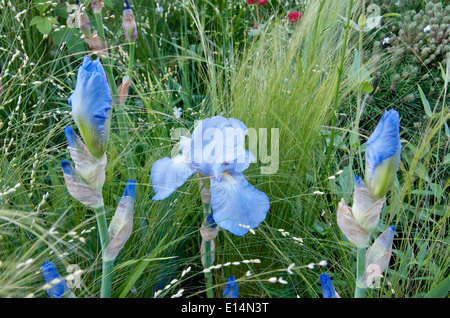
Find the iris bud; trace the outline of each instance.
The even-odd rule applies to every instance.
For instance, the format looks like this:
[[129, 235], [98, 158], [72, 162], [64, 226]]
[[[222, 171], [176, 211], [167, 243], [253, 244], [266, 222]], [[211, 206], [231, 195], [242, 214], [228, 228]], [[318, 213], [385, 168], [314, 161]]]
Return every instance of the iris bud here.
[[124, 0], [123, 15], [123, 26], [125, 37], [128, 41], [135, 41], [137, 37], [137, 28], [134, 15], [132, 10], [129, 4], [128, 0]]
[[115, 259], [128, 240], [131, 234], [133, 225], [134, 211], [135, 187], [136, 180], [129, 180], [125, 188], [122, 196], [115, 213], [110, 223], [108, 231], [110, 242], [106, 249], [103, 257], [105, 261], [110, 261]]
[[238, 298], [238, 286], [234, 276], [231, 276], [231, 277], [227, 279], [225, 288], [223, 292], [223, 297], [226, 298]]
[[371, 247], [368, 248], [366, 255], [365, 271], [363, 276], [358, 282], [358, 287], [363, 288], [374, 288], [373, 282], [378, 279], [388, 266], [391, 258], [392, 252], [392, 246], [395, 230], [395, 226], [392, 226], [383, 232], [374, 242]]
[[395, 179], [399, 166], [401, 153], [400, 132], [400, 125], [398, 112], [394, 110], [390, 110], [385, 112], [379, 123], [366, 143], [366, 179], [368, 187], [379, 197], [383, 197], [392, 186]]

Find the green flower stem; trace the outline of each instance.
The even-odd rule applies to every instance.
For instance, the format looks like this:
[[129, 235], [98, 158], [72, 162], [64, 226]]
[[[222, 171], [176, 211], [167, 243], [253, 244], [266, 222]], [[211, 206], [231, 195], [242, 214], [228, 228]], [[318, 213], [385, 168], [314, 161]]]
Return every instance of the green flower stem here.
[[109, 243], [109, 237], [107, 224], [104, 206], [94, 209], [97, 221], [102, 251], [102, 279], [100, 297], [103, 298], [111, 298], [113, 262], [114, 261], [105, 261], [103, 257], [105, 251]]
[[[206, 292], [207, 298], [214, 298], [213, 281], [213, 277], [211, 272], [207, 272], [206, 274], [205, 272], [206, 288]], [[205, 268], [209, 268], [212, 264], [211, 245], [211, 241], [205, 241], [204, 250], [205, 248]]]
[[[212, 266], [212, 258], [211, 245], [211, 241], [205, 241], [204, 248], [204, 263], [205, 269], [206, 269]], [[213, 281], [213, 276], [211, 272], [206, 272], [205, 274], [206, 288], [206, 292], [207, 298], [214, 298]], [[210, 210], [211, 208], [210, 203], [203, 203], [203, 208], [205, 217], [206, 217], [210, 214]]]
[[134, 63], [135, 51], [135, 42], [130, 42], [129, 45], [129, 57], [128, 66], [127, 75], [131, 80], [132, 76], [132, 72]]
[[357, 277], [355, 287], [355, 294], [354, 298], [365, 298], [366, 288], [362, 288], [358, 287], [358, 283], [364, 274], [365, 268], [365, 264], [366, 248], [358, 248], [357, 251]]

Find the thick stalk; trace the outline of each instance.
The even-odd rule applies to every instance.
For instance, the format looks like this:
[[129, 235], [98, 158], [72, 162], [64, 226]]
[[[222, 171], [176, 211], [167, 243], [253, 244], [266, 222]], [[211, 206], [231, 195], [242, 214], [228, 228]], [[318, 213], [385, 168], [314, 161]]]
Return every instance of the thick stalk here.
[[[214, 298], [213, 281], [213, 277], [211, 272], [207, 272], [206, 274], [205, 272], [206, 288], [206, 292], [207, 298]], [[205, 258], [205, 268], [209, 268], [212, 264], [211, 245], [211, 241], [205, 241], [204, 247], [205, 251], [204, 260]]]
[[103, 256], [106, 249], [109, 243], [109, 237], [107, 224], [104, 206], [94, 209], [96, 217], [99, 233], [102, 252], [102, 280], [100, 296], [102, 298], [111, 298], [112, 282], [113, 261], [105, 261]]
[[366, 288], [359, 288], [358, 285], [359, 280], [361, 279], [364, 274], [365, 268], [365, 264], [366, 248], [358, 248], [357, 251], [357, 275], [355, 287], [355, 293], [354, 298], [365, 298]]

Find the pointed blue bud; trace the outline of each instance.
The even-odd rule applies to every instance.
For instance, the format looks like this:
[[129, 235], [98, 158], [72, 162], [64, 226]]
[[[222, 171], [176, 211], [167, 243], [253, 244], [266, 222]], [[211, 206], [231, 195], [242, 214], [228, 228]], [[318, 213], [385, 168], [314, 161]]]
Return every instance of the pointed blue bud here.
[[126, 243], [131, 235], [132, 231], [134, 215], [135, 187], [136, 180], [129, 180], [126, 185], [123, 194], [108, 228], [108, 233], [110, 238], [110, 242], [103, 255], [103, 259], [107, 261], [111, 261], [115, 259]]
[[48, 290], [47, 288], [47, 293], [50, 298], [74, 297], [73, 294], [67, 285], [64, 279], [59, 274], [56, 268], [55, 264], [47, 260], [41, 267], [42, 275], [46, 283], [51, 286]]
[[231, 276], [231, 277], [227, 279], [225, 288], [222, 296], [225, 298], [238, 298], [238, 286], [234, 276]]
[[400, 162], [401, 151], [400, 134], [400, 118], [398, 112], [394, 110], [388, 110], [382, 117], [379, 123], [366, 143], [366, 181], [369, 188], [379, 197], [383, 197], [391, 187], [396, 177]]
[[358, 282], [358, 286], [362, 288], [375, 288], [374, 284], [381, 276], [388, 266], [391, 258], [392, 251], [392, 247], [395, 231], [395, 226], [391, 226], [381, 234], [367, 250], [366, 255], [365, 271], [363, 276]]
[[112, 108], [112, 99], [106, 75], [99, 59], [92, 61], [86, 55], [77, 73], [77, 80], [75, 90], [69, 98], [69, 103], [72, 107], [72, 115], [76, 123], [87, 148], [94, 157], [99, 158], [105, 153], [110, 131], [110, 112]]
[[329, 275], [325, 274], [321, 274], [323, 275], [320, 275], [321, 286], [322, 288], [323, 298], [338, 298]]

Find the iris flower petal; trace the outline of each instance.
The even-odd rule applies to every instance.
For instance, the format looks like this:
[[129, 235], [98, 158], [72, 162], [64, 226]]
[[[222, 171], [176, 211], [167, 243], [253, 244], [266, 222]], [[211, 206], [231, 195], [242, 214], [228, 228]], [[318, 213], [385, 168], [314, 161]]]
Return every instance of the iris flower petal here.
[[245, 156], [245, 151], [244, 147], [245, 141], [245, 136], [248, 131], [247, 127], [240, 121], [232, 118], [228, 119], [221, 116], [216, 116], [202, 120], [196, 127], [193, 132], [189, 148], [185, 143], [182, 149], [189, 163], [196, 169], [202, 171], [203, 176], [213, 176], [216, 180], [220, 180], [223, 169], [222, 165], [233, 162], [238, 158]]
[[73, 93], [69, 98], [69, 103], [72, 107], [72, 115], [79, 129], [85, 143], [90, 152], [97, 158], [101, 157], [105, 151], [107, 142], [109, 138], [110, 121], [109, 117], [111, 109], [112, 99], [110, 90], [106, 76], [99, 59], [92, 61], [86, 56], [85, 56], [77, 74], [77, 80], [75, 89]]
[[211, 204], [214, 219], [219, 226], [229, 231], [235, 235], [241, 236], [247, 233], [250, 229], [257, 227], [265, 218], [270, 206], [268, 198], [266, 194], [258, 190], [249, 183], [242, 174], [230, 174], [224, 173], [220, 182], [211, 177]]
[[183, 155], [179, 155], [173, 158], [167, 157], [160, 159], [153, 164], [151, 171], [151, 179], [155, 195], [151, 200], [162, 200], [166, 198], [171, 194], [179, 187], [183, 185], [186, 181], [195, 171], [191, 168], [189, 164], [185, 162], [185, 158]]

